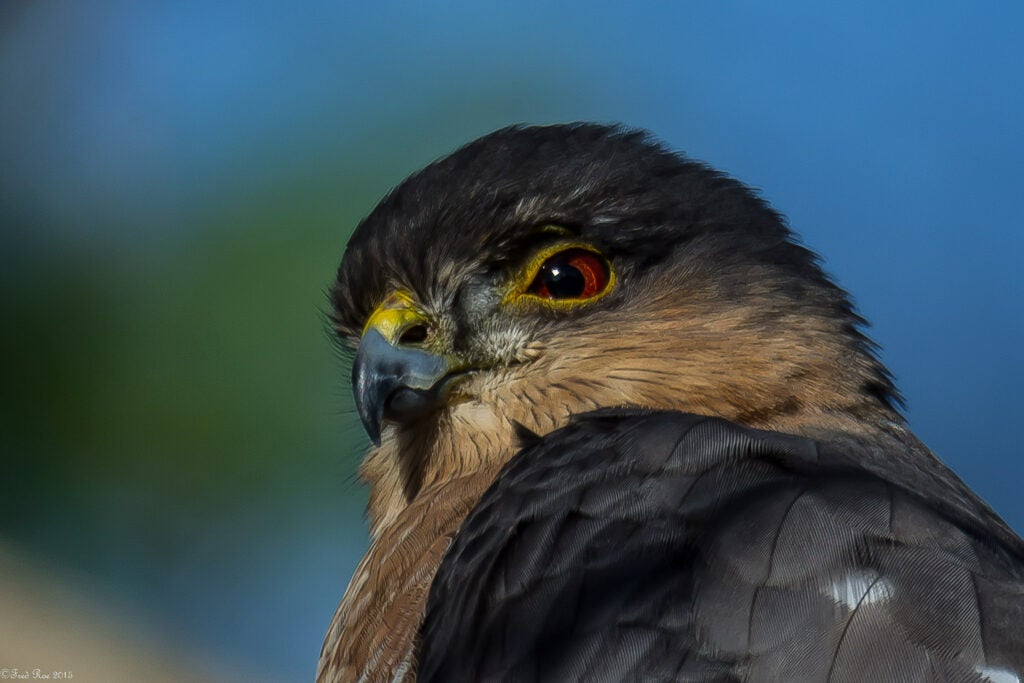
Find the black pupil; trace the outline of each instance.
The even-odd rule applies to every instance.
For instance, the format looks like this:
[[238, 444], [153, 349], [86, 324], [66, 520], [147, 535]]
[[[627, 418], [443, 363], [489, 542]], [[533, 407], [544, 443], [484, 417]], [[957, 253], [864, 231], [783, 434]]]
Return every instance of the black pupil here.
[[554, 298], [577, 298], [585, 291], [586, 283], [584, 275], [576, 268], [566, 263], [546, 263], [542, 268], [541, 281], [546, 287], [550, 296]]

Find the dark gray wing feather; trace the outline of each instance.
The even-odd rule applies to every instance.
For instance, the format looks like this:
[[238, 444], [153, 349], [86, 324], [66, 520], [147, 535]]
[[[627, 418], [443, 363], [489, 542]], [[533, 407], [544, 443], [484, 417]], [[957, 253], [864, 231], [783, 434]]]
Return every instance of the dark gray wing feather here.
[[987, 507], [950, 506], [939, 491], [912, 491], [864, 470], [848, 447], [736, 426], [723, 420], [667, 412], [607, 411], [587, 416], [529, 446], [512, 460], [464, 523], [432, 585], [419, 645], [419, 681], [982, 681], [1018, 683], [1024, 680], [1024, 567], [1018, 538], [1007, 545], [1005, 532], [986, 534]]

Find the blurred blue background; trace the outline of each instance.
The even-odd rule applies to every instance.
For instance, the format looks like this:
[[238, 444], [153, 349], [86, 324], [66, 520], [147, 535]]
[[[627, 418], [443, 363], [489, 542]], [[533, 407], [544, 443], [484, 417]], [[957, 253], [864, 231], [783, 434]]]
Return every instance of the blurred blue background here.
[[[480, 134], [513, 122], [618, 121], [650, 129], [671, 145], [759, 187], [854, 296], [908, 399], [908, 417], [918, 434], [1019, 531], [1024, 530], [1023, 463], [1019, 442], [1024, 304], [1020, 259], [1024, 249], [1024, 55], [1019, 36], [1024, 4], [862, 3], [826, 8], [816, 3], [521, 3], [501, 9], [477, 3], [205, 2], [149, 3], [121, 0], [0, 3], [0, 278], [2, 282], [0, 550], [24, 569], [89, 597], [82, 621], [98, 610], [154, 648], [190, 655], [199, 670], [250, 680], [311, 680], [325, 627], [367, 542], [361, 515], [365, 494], [354, 474], [365, 441], [351, 407], [348, 379], [326, 333], [324, 296], [351, 230], [385, 192], [410, 172]], [[0, 660], [20, 657], [8, 640]]]

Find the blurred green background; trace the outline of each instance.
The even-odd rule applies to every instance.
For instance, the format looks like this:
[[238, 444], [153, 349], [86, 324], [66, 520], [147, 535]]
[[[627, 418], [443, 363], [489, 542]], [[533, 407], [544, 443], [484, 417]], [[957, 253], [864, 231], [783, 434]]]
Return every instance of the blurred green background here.
[[[1020, 412], [1023, 214], [1019, 200], [1024, 111], [1018, 5], [982, 11], [943, 3], [832, 8], [733, 2], [620, 5], [529, 3], [499, 9], [475, 4], [196, 2], [6, 2], [0, 3], [1, 455], [0, 522], [0, 667], [71, 669], [79, 680], [158, 680], [155, 667], [172, 679], [310, 680], [328, 621], [366, 544], [356, 466], [367, 443], [351, 406], [348, 369], [327, 333], [325, 293], [352, 229], [386, 191], [413, 170], [480, 134], [509, 123], [591, 119], [648, 127], [668, 142], [761, 188], [857, 298], [909, 400], [909, 417], [918, 433], [1017, 528], [1024, 528], [1019, 448], [1012, 431]], [[134, 670], [90, 660], [68, 640], [88, 636], [104, 642], [125, 667], [129, 650], [143, 653]]]

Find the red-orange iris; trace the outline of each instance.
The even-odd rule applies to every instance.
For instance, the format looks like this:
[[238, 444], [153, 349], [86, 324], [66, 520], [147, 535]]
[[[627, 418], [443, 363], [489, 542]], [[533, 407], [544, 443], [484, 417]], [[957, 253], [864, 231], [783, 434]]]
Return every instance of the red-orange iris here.
[[530, 294], [549, 299], [587, 299], [601, 293], [607, 287], [610, 278], [608, 265], [600, 255], [582, 248], [571, 248], [555, 254], [544, 261], [528, 290]]

